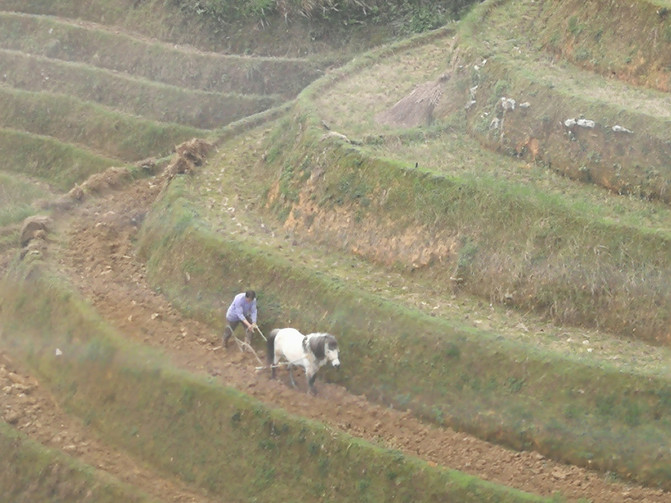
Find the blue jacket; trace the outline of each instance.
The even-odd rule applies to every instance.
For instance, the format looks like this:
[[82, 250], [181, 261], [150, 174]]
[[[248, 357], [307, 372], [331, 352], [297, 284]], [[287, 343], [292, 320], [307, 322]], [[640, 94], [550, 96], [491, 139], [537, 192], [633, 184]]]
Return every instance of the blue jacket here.
[[242, 321], [246, 319], [251, 319], [252, 324], [257, 322], [257, 303], [255, 298], [250, 302], [248, 302], [243, 291], [243, 293], [237, 294], [228, 309], [226, 315], [227, 320], [232, 322], [237, 321]]

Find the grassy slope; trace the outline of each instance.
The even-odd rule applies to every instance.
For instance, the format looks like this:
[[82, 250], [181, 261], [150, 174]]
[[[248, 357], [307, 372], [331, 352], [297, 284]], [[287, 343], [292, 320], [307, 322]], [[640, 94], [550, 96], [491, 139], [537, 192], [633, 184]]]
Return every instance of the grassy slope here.
[[0, 172], [0, 252], [13, 249], [19, 241], [21, 226], [24, 219], [33, 215], [39, 211], [40, 201], [46, 200], [52, 196], [52, 190], [44, 183], [38, 183], [34, 180], [14, 173]]
[[[471, 54], [462, 63], [471, 68], [477, 63], [476, 56], [487, 60], [488, 64], [475, 72], [462, 72], [464, 87], [477, 85], [477, 104], [469, 109], [468, 120], [471, 128], [489, 147], [540, 162], [575, 179], [597, 183], [617, 193], [670, 201], [669, 186], [671, 178], [666, 161], [671, 152], [669, 131], [671, 104], [668, 94], [642, 87], [637, 88], [613, 79], [611, 74], [606, 78], [575, 66], [555, 61], [556, 55], [537, 50], [532, 23], [526, 19], [540, 17], [544, 3], [513, 2], [508, 9], [477, 10], [462, 32], [463, 44]], [[502, 110], [498, 101], [503, 96], [515, 98], [518, 104], [526, 102], [530, 108], [506, 112]], [[595, 121], [594, 128], [566, 127], [566, 120], [583, 117]], [[507, 32], [532, 33], [529, 37], [505, 40]], [[494, 117], [506, 123], [499, 128], [491, 127]], [[497, 45], [497, 51], [491, 51], [493, 41], [502, 39], [507, 41]], [[612, 131], [614, 126], [626, 127], [630, 132]], [[664, 54], [665, 47], [658, 47], [651, 55]], [[553, 13], [553, 21], [557, 23], [562, 11]], [[469, 99], [462, 93], [464, 103]]]
[[580, 2], [571, 0], [558, 6], [545, 2], [531, 29], [525, 30], [534, 42], [569, 61], [607, 76], [614, 76], [634, 84], [671, 92], [671, 20], [668, 14], [671, 4], [667, 1], [639, 1], [630, 3], [601, 1], [597, 2]]
[[125, 162], [137, 161], [151, 156], [162, 156], [168, 154], [176, 144], [195, 136], [205, 136], [207, 132], [201, 129], [192, 128], [175, 124], [152, 121], [121, 113], [112, 109], [73, 98], [68, 96], [43, 92], [38, 93], [2, 87], [0, 91], [0, 103], [3, 109], [3, 115], [0, 121], [0, 126], [22, 130], [34, 134], [53, 137], [66, 143], [89, 148], [103, 155], [119, 159]]
[[[382, 163], [387, 159], [396, 159], [409, 168], [416, 164], [444, 179], [442, 190], [425, 183], [421, 200], [400, 187], [393, 202], [407, 216], [411, 214], [418, 229], [426, 229], [430, 245], [437, 250], [452, 249], [439, 255], [425, 268], [441, 278], [459, 269], [467, 290], [493, 301], [506, 302], [542, 313], [562, 323], [600, 326], [619, 334], [638, 337], [664, 344], [669, 338], [668, 286], [664, 278], [669, 265], [667, 253], [671, 219], [668, 206], [626, 197], [614, 198], [595, 188], [576, 186], [548, 173], [546, 162], [522, 161], [507, 156], [510, 151], [505, 145], [494, 145], [504, 156], [481, 152], [481, 145], [464, 134], [464, 130], [489, 147], [493, 142], [472, 125], [469, 117], [492, 119], [504, 85], [506, 96], [518, 96], [529, 89], [513, 80], [490, 76], [487, 81], [479, 74], [478, 99], [482, 108], [468, 113], [464, 124], [463, 106], [468, 100], [468, 88], [475, 82], [459, 80], [460, 69], [443, 92], [457, 100], [452, 112], [428, 129], [404, 131], [377, 124], [373, 118], [410, 92], [418, 84], [436, 79], [446, 69], [431, 56], [439, 50], [449, 51], [454, 42], [447, 37], [427, 47], [398, 54], [336, 83], [328, 93], [323, 87], [313, 86], [314, 107], [306, 102], [304, 110], [314, 125], [323, 120], [332, 128], [365, 145], [363, 149], [350, 149], [352, 159], [373, 156]], [[356, 176], [356, 165], [349, 171], [359, 179], [372, 176], [374, 182], [359, 186], [373, 206], [359, 211], [354, 206], [355, 186], [341, 195], [347, 212], [373, 213], [381, 188], [390, 184], [372, 175]], [[301, 163], [312, 169], [306, 141], [299, 147], [283, 147], [282, 152], [297, 152], [293, 157], [282, 157], [287, 167]], [[448, 60], [467, 68], [482, 61], [482, 56], [460, 57], [470, 49], [467, 36]], [[527, 141], [535, 120], [543, 123], [545, 111], [532, 106], [525, 120]], [[300, 173], [290, 173], [285, 167], [283, 177], [300, 190]], [[562, 104], [555, 91], [538, 98], [538, 103]], [[516, 132], [514, 126], [506, 126], [505, 133], [493, 132], [510, 143]], [[394, 219], [392, 204], [388, 201], [375, 210]], [[417, 81], [391, 80], [390, 75], [414, 75]], [[665, 174], [657, 174], [663, 188], [669, 181]], [[604, 110], [603, 99], [589, 105]], [[491, 61], [480, 71], [493, 73]], [[507, 125], [517, 120], [508, 115], [505, 119]], [[552, 169], [562, 172], [559, 159]], [[288, 199], [284, 211], [296, 203]], [[304, 212], [303, 220], [315, 218]], [[576, 112], [570, 106], [563, 113]], [[566, 140], [560, 137], [556, 149]], [[412, 74], [403, 68], [413, 66]], [[602, 142], [600, 148], [611, 148]]]
[[[198, 47], [204, 50], [225, 53], [280, 57], [309, 57], [327, 64], [346, 61], [370, 47], [440, 24], [456, 14], [459, 9], [473, 2], [466, 0], [414, 4], [401, 1], [345, 2], [336, 5], [329, 1], [295, 2], [270, 1], [262, 4], [253, 1], [241, 2], [223, 0], [202, 5], [186, 0], [167, 3], [162, 0], [120, 0], [112, 4], [104, 0], [90, 0], [84, 3], [76, 0], [64, 0], [56, 3], [43, 0], [2, 0], [6, 9], [21, 12], [54, 15], [118, 26], [169, 42]], [[279, 15], [273, 13], [273, 6]]]
[[[404, 501], [415, 501], [420, 490], [423, 501], [443, 501], [452, 499], [467, 502], [545, 501], [540, 498], [485, 482], [455, 471], [445, 470], [333, 431], [323, 426], [267, 408], [239, 392], [215, 383], [208, 377], [188, 375], [166, 364], [162, 357], [119, 336], [101, 320], [43, 263], [21, 263], [3, 281], [0, 287], [3, 303], [4, 330], [3, 343], [11, 345], [14, 353], [28, 359], [68, 408], [109, 439], [161, 470], [183, 479], [227, 500], [242, 500], [252, 493], [264, 501], [313, 500], [326, 497], [344, 501], [384, 501], [394, 498]], [[0, 480], [4, 487], [28, 487], [30, 474], [20, 470], [12, 483]], [[235, 464], [237, 477], [221, 478], [222, 466]], [[66, 366], [53, 357], [53, 346], [59, 347], [68, 358]], [[49, 490], [53, 485], [46, 481], [36, 485], [41, 490]]]
[[202, 129], [215, 129], [236, 120], [262, 111], [280, 103], [282, 99], [276, 95], [249, 95], [196, 91], [92, 67], [86, 64], [65, 62], [39, 56], [32, 56], [18, 51], [0, 50], [0, 59], [7, 76], [3, 81], [8, 85], [30, 91], [45, 91], [73, 96], [82, 100], [95, 102], [120, 111], [154, 120], [177, 123]]
[[[404, 309], [399, 302], [390, 302], [388, 293], [369, 294], [370, 277], [354, 279], [364, 272], [350, 267], [347, 257], [330, 248], [292, 256], [295, 250], [287, 250], [285, 259], [270, 237], [238, 234], [237, 227], [249, 225], [243, 217], [210, 223], [228, 240], [201, 231], [202, 224], [183, 199], [201, 200], [197, 195], [175, 186], [146, 226], [142, 245], [153, 279], [185, 310], [213, 323], [217, 300], [226, 284], [241, 276], [264, 291], [264, 330], [290, 321], [301, 326], [316, 326], [339, 334], [349, 365], [338, 377], [349, 389], [404, 408], [411, 408], [424, 417], [520, 448], [534, 448], [559, 459], [632, 475], [652, 483], [663, 483], [667, 461], [652, 461], [659, 455], [658, 444], [669, 429], [663, 418], [669, 380], [662, 361], [653, 373], [637, 374], [635, 365], [624, 371], [624, 367], [589, 352], [574, 357], [546, 349], [534, 348], [534, 337], [523, 344], [508, 342], [494, 334], [439, 319], [415, 309]], [[225, 174], [232, 158], [225, 156], [229, 162], [220, 164], [212, 162], [208, 171], [232, 189], [225, 193], [231, 202], [235, 196], [235, 174]], [[400, 297], [435, 291], [435, 285], [416, 277]], [[371, 344], [388, 358], [375, 358], [367, 349]], [[207, 176], [194, 180], [193, 190], [199, 192]], [[558, 394], [554, 383], [561, 379], [563, 391]], [[433, 293], [427, 300], [446, 302]], [[186, 286], [182, 279], [188, 271], [191, 281]], [[164, 233], [169, 220], [172, 232]]]
[[[412, 329], [405, 331], [399, 318], [369, 310], [362, 314], [366, 320], [350, 328], [347, 321], [359, 308], [347, 308], [344, 293], [358, 273], [352, 270], [337, 276], [336, 250], [351, 251], [387, 265], [380, 257], [407, 228], [428, 231], [417, 235], [408, 247], [436, 247], [437, 233], [444, 232], [447, 264], [428, 261], [425, 270], [400, 261], [414, 279], [408, 279], [411, 288], [398, 297], [418, 296], [427, 291], [437, 303], [449, 301], [453, 292], [447, 276], [456, 270], [465, 277], [465, 289], [484, 295], [485, 299], [545, 309], [559, 321], [589, 324], [597, 317], [599, 324], [662, 343], [668, 340], [667, 286], [669, 215], [667, 206], [631, 198], [615, 198], [598, 188], [577, 185], [519, 160], [479, 152], [480, 146], [458, 131], [465, 126], [459, 116], [426, 131], [379, 130], [370, 117], [399, 100], [418, 83], [437, 78], [446, 69], [429, 55], [445, 53], [438, 40], [427, 48], [418, 43], [361, 60], [306, 92], [288, 119], [279, 122], [272, 133], [230, 144], [221, 163], [213, 162], [190, 196], [213, 227], [237, 240], [251, 239], [257, 280], [275, 308], [290, 318], [309, 323], [302, 312], [327, 312], [355, 356], [359, 329], [365, 327], [380, 352], [396, 355], [408, 373], [362, 357], [346, 384], [407, 406], [408, 402], [440, 421], [478, 430], [480, 434], [519, 446], [530, 445], [561, 459], [593, 465], [663, 484], [666, 461], [650, 470], [658, 453], [656, 435], [669, 429], [656, 408], [667, 402], [668, 377], [664, 369], [668, 353], [648, 347], [660, 377], [641, 403], [639, 382], [649, 382], [650, 375], [636, 363], [625, 372], [607, 356], [584, 351], [576, 363], [566, 347], [545, 344], [536, 350], [536, 337], [528, 337], [524, 346], [499, 346], [481, 332], [429, 328], [434, 322], [410, 316]], [[204, 209], [224, 197], [241, 200], [261, 218], [272, 218], [273, 212], [286, 222], [286, 232], [316, 250], [318, 241], [328, 250], [316, 265], [314, 278], [302, 275], [289, 283], [288, 291], [310, 291], [309, 299], [323, 299], [319, 305], [306, 305], [306, 300], [287, 301], [289, 293], [277, 284], [278, 266], [264, 265], [259, 257], [277, 255], [272, 249], [226, 225], [226, 218]], [[419, 327], [431, 345], [447, 344], [443, 351], [432, 349], [438, 360], [420, 384], [415, 381], [426, 361], [424, 352], [413, 353], [403, 341]], [[192, 278], [198, 275], [187, 263], [167, 265], [160, 257], [181, 255], [158, 250], [149, 263], [165, 288], [189, 271]], [[206, 191], [202, 188], [229, 176], [225, 166], [246, 164], [254, 175], [255, 184], [224, 184], [235, 192]], [[365, 146], [360, 149], [331, 136], [320, 126], [323, 119], [334, 130]], [[630, 345], [605, 335], [617, 358], [630, 350]], [[187, 290], [168, 288], [177, 298], [192, 299]], [[204, 244], [199, 264], [208, 264], [209, 244]], [[331, 285], [322, 283], [325, 271], [339, 278]], [[191, 255], [202, 246], [190, 239], [187, 245]], [[396, 86], [392, 94], [379, 93], [386, 83]], [[371, 306], [382, 302], [357, 291]], [[548, 277], [546, 291], [538, 288], [538, 278]], [[624, 449], [619, 453], [602, 451], [605, 446]], [[363, 82], [369, 82], [372, 97], [368, 99]], [[557, 394], [556, 381], [562, 382], [562, 392]], [[490, 290], [478, 290], [478, 285], [491, 285]], [[648, 317], [647, 329], [637, 324]], [[430, 395], [442, 389], [445, 396]], [[423, 170], [412, 170], [417, 161]]]
[[117, 159], [97, 155], [84, 148], [61, 142], [51, 137], [41, 136], [3, 127], [0, 131], [0, 149], [6, 153], [4, 160], [3, 169], [10, 172], [15, 172], [28, 177], [34, 177], [51, 183], [60, 190], [66, 191], [73, 187], [75, 183], [80, 183], [89, 176], [111, 166], [120, 164]]
[[[171, 420], [171, 405], [164, 394], [153, 398], [143, 397], [137, 384], [142, 383], [151, 394], [158, 388], [151, 381], [160, 377], [163, 386], [171, 381], [169, 369], [157, 374], [153, 368], [145, 369], [146, 361], [131, 370], [124, 365], [116, 382], [110, 364], [111, 355], [126, 354], [116, 348], [116, 342], [101, 334], [107, 330], [100, 323], [90, 320], [86, 308], [82, 308], [69, 292], [61, 291], [57, 279], [44, 279], [38, 267], [16, 283], [10, 280], [3, 292], [7, 294], [5, 300], [17, 309], [7, 317], [5, 335], [19, 329], [23, 337], [12, 340], [27, 344], [30, 359], [44, 375], [51, 376], [57, 391], [69, 397], [69, 405], [110, 436], [121, 437], [119, 443], [132, 442], [134, 435], [127, 436], [128, 419], [133, 416], [139, 425], [156, 425], [167, 419], [177, 433], [167, 437], [175, 439], [175, 448], [183, 454], [183, 445], [203, 436], [191, 431], [190, 427], [201, 429], [205, 427], [197, 418], [184, 418], [184, 422]], [[346, 458], [339, 466], [355, 471], [357, 476], [338, 475], [334, 469], [325, 474], [339, 480], [348, 478], [358, 483], [339, 492], [338, 499], [354, 501], [388, 499], [391, 492], [397, 497], [407, 493], [407, 499], [416, 497], [418, 482], [426, 500], [442, 500], [446, 497], [467, 501], [535, 501], [539, 499], [482, 482], [460, 474], [434, 469], [390, 452], [381, 452], [352, 439], [336, 439], [334, 446], [332, 433], [316, 427], [316, 438], [310, 445], [329, 445], [329, 450], [335, 449]], [[288, 444], [289, 449], [283, 449], [285, 456], [294, 443], [298, 443], [297, 460], [289, 459], [260, 471], [253, 469], [263, 465], [269, 443], [279, 439], [261, 440], [257, 449], [247, 441], [253, 436], [265, 432], [270, 413], [263, 413], [260, 406], [238, 405], [230, 417], [251, 416], [244, 421], [247, 434], [234, 436], [243, 441], [238, 451], [245, 452], [245, 457], [237, 455], [231, 441], [226, 444], [235, 460], [247, 459], [253, 468], [243, 471], [251, 476], [240, 480], [237, 486], [217, 487], [218, 471], [214, 462], [177, 467], [183, 477], [196, 480], [213, 492], [221, 491], [236, 499], [236, 490], [244, 494], [267, 490], [272, 480], [272, 491], [266, 499], [301, 496], [273, 479], [283, 479], [277, 470], [295, 470], [304, 454], [303, 442], [313, 426], [299, 425], [298, 441], [292, 436], [278, 440]], [[67, 354], [80, 356], [79, 360], [64, 373], [53, 365], [49, 350], [41, 351], [39, 339], [41, 327], [50, 326], [48, 346], [60, 339]], [[159, 428], [162, 432], [159, 441], [138, 447], [129, 446], [152, 458], [164, 460], [166, 426]], [[203, 391], [198, 384], [194, 386], [179, 376], [173, 384], [183, 392], [174, 395], [186, 400], [197, 399]], [[325, 488], [335, 484], [321, 479], [323, 472], [310, 478], [314, 487], [306, 486], [303, 490], [321, 494]], [[116, 399], [98, 389], [86, 389], [85, 383], [108, 382]], [[284, 434], [294, 423], [294, 419], [283, 420], [281, 412], [273, 421]], [[211, 392], [206, 390], [202, 398], [216, 407], [217, 414], [207, 414], [211, 419], [223, 411], [218, 400], [211, 400]], [[212, 458], [220, 462], [221, 449], [209, 441], [200, 454], [210, 449]], [[361, 466], [369, 469], [377, 463], [384, 467], [361, 481]], [[54, 491], [52, 480], [43, 480], [36, 485], [34, 491]], [[21, 473], [10, 485], [3, 483], [3, 489], [28, 486]], [[129, 411], [159, 412], [159, 416], [141, 418], [130, 415]], [[153, 400], [152, 406], [139, 406], [124, 401], [131, 400]], [[223, 399], [226, 406], [236, 407], [237, 399], [226, 395]], [[104, 373], [99, 379], [91, 379], [94, 368]], [[32, 331], [23, 323], [27, 320], [37, 321]], [[184, 404], [176, 404], [178, 417], [184, 413]], [[128, 380], [129, 393], [120, 392]], [[14, 91], [7, 94], [26, 96], [30, 94]], [[49, 102], [58, 104], [58, 98], [50, 96]], [[142, 438], [154, 438], [150, 430]], [[107, 412], [102, 419], [99, 415], [103, 407]], [[18, 132], [19, 138], [33, 136]], [[130, 351], [125, 361], [133, 361]], [[14, 288], [22, 283], [27, 289]], [[6, 130], [8, 138], [14, 132]], [[67, 345], [74, 340], [76, 346]], [[259, 455], [249, 455], [257, 450]], [[38, 285], [36, 292], [30, 289]]]
[[30, 206], [36, 200], [44, 199], [51, 193], [47, 187], [36, 185], [23, 178], [0, 172], [0, 228], [13, 223], [20, 222], [35, 211]]
[[299, 58], [256, 58], [199, 51], [153, 40], [147, 40], [108, 29], [104, 26], [82, 26], [69, 22], [48, 17], [2, 13], [0, 17], [0, 44], [5, 48], [67, 61], [84, 62], [93, 66], [126, 73], [152, 80], [196, 90], [261, 94], [280, 94], [286, 98], [293, 97], [307, 84], [322, 74], [318, 64]]
[[0, 461], [0, 486], [5, 501], [19, 502], [53, 501], [95, 501], [101, 503], [114, 503], [120, 501], [131, 503], [150, 502], [154, 501], [134, 488], [125, 485], [121, 482], [78, 462], [59, 452], [47, 449], [12, 429], [5, 422], [0, 422], [0, 449], [3, 455]]
[[[527, 445], [534, 444], [558, 457], [580, 463], [596, 457], [598, 466], [622, 473], [635, 472], [634, 477], [653, 482], [669, 479], [664, 470], [668, 463], [653, 461], [654, 446], [668, 442], [657, 435], [669, 430], [663, 421], [668, 400], [664, 376], [659, 382], [631, 373], [616, 370], [601, 362], [594, 366], [580, 362], [576, 364], [570, 359], [564, 360], [552, 353], [540, 352], [536, 360], [523, 357], [526, 352], [534, 353], [528, 346], [495, 346], [493, 355], [478, 345], [477, 338], [491, 343], [486, 334], [453, 326], [446, 328], [440, 321], [428, 320], [414, 312], [397, 314], [395, 306], [386, 306], [386, 300], [370, 296], [371, 304], [381, 303], [382, 307], [371, 319], [398, 320], [394, 316], [407, 317], [407, 329], [389, 328], [377, 340], [384, 341], [389, 333], [396, 334], [389, 342], [388, 352], [396, 354], [405, 347], [403, 339], [414, 333], [418, 323], [431, 328], [423, 342], [430, 347], [434, 344], [446, 344], [444, 352], [435, 354], [458, 362], [454, 369], [445, 369], [444, 360], [436, 361], [432, 376], [439, 382], [453, 383], [455, 387], [444, 390], [446, 394], [454, 393], [450, 400], [472, 401], [471, 397], [476, 396], [482, 407], [476, 422], [463, 420], [471, 428], [480, 428], [483, 435], [512, 443]], [[347, 213], [355, 222], [377, 217], [373, 212], [364, 210], [380, 196], [376, 184], [393, 172], [399, 186], [406, 182], [405, 194], [411, 195], [410, 199], [396, 198], [395, 202], [405, 204], [399, 220], [391, 223], [408, 225], [409, 216], [442, 227], [445, 215], [457, 221], [462, 217], [475, 214], [488, 215], [497, 214], [494, 210], [502, 207], [515, 211], [501, 216], [494, 228], [508, 226], [511, 214], [528, 215], [528, 208], [542, 209], [547, 212], [543, 217], [519, 218], [519, 229], [533, 229], [530, 250], [515, 248], [505, 254], [512, 256], [527, 253], [538, 259], [537, 250], [546, 250], [564, 236], [567, 229], [584, 228], [584, 222], [572, 216], [596, 209], [606, 221], [618, 223], [623, 220], [636, 223], [638, 217], [631, 217], [630, 207], [640, 208], [646, 222], [654, 222], [658, 230], [648, 232], [652, 246], [643, 240], [644, 249], [658, 247], [664, 251], [667, 216], [663, 207], [640, 205], [640, 201], [602, 204], [594, 206], [593, 201], [599, 197], [585, 191], [582, 196], [591, 204], [585, 208], [580, 201], [566, 211], [566, 203], [559, 199], [537, 205], [535, 194], [516, 185], [507, 186], [502, 192], [497, 186], [501, 181], [496, 173], [483, 182], [467, 178], [436, 176], [436, 171], [446, 171], [436, 160], [444, 156], [445, 142], [441, 153], [437, 143], [456, 140], [454, 150], [473, 147], [469, 139], [450, 132], [450, 128], [462, 126], [456, 121], [447, 121], [444, 129], [438, 128], [424, 132], [385, 131], [378, 141], [373, 131], [354, 131], [353, 137], [369, 145], [363, 152], [331, 141], [323, 143], [321, 137], [324, 131], [311, 129], [319, 124], [320, 118], [326, 117], [340, 128], [340, 119], [346, 119], [350, 116], [347, 108], [328, 117], [328, 101], [334, 95], [326, 95], [325, 100], [317, 101], [320, 113], [315, 113], [313, 106], [303, 104], [295, 110], [292, 122], [279, 122], [278, 131], [264, 147], [270, 157], [268, 164], [259, 168], [263, 190], [270, 195], [273, 189], [266, 182], [276, 180], [282, 197], [273, 209], [283, 218], [288, 216], [292, 205], [301, 194], [301, 186], [311, 174], [331, 165], [322, 159], [332, 157], [342, 164], [339, 178], [331, 179], [331, 186], [323, 186], [323, 199], [315, 198], [324, 210]], [[275, 271], [276, 264], [272, 251], [254, 246], [248, 253], [257, 260], [259, 254], [269, 256], [267, 276], [259, 276], [258, 281], [264, 288], [277, 316], [283, 312], [298, 316], [304, 309], [301, 298], [291, 302], [281, 301], [288, 293], [301, 287], [314, 288], [314, 299], [322, 298], [323, 305], [338, 306], [347, 281], [342, 279], [322, 284], [319, 273], [313, 276], [288, 269], [287, 291], [282, 290], [266, 278], [277, 278]], [[350, 386], [364, 390], [364, 381], [370, 382], [393, 400], [405, 404], [426, 392], [424, 386], [404, 375], [396, 375], [393, 369], [375, 367], [380, 363], [361, 360], [360, 374], [344, 376]], [[457, 261], [449, 265], [461, 266], [471, 284], [479, 282], [476, 272], [480, 269], [476, 250], [486, 250], [492, 243], [498, 245], [496, 240], [480, 240], [481, 236], [491, 234], [490, 227], [478, 229], [471, 239], [457, 240]], [[471, 418], [479, 411], [465, 407], [461, 410], [451, 411], [437, 404], [446, 397], [429, 396], [425, 404], [416, 404], [418, 409], [440, 421], [460, 423], [459, 413]], [[558, 255], [568, 263], [585, 254], [584, 250], [590, 250], [596, 255], [603, 245], [600, 238], [593, 243], [586, 241], [575, 242]], [[552, 369], [551, 374], [573, 379], [585, 378], [587, 382], [576, 382], [562, 398], [544, 394], [554, 386], [556, 379], [539, 378], [548, 374], [548, 369]], [[558, 180], [537, 171], [526, 171], [522, 183], [526, 184], [529, 180], [545, 184], [547, 190], [572, 193], [573, 189], [568, 186], [557, 190]], [[577, 268], [578, 276], [568, 265], [558, 270], [570, 273], [563, 276], [559, 274], [559, 284], [566, 284], [568, 279], [576, 280], [579, 290], [589, 268]], [[400, 99], [414, 85], [412, 71], [397, 71], [393, 73], [405, 87], [397, 89], [395, 96]], [[291, 132], [290, 124], [302, 124], [310, 133], [293, 145], [286, 134]], [[577, 438], [574, 428], [585, 428], [589, 452], [584, 452], [585, 444], [561, 443], [564, 434], [568, 438]], [[656, 309], [655, 297], [645, 308], [658, 326], [664, 326], [666, 314]], [[364, 355], [364, 351], [357, 353], [356, 330], [344, 324], [343, 334], [353, 353]], [[443, 201], [450, 187], [465, 195], [454, 199], [462, 205], [457, 212]], [[412, 370], [426, 354], [418, 346], [418, 355], [398, 353]], [[428, 58], [415, 60], [429, 64], [424, 75], [434, 78], [445, 69]], [[175, 271], [163, 270], [166, 276], [156, 281], [170, 283], [170, 271], [182, 278], [184, 268], [189, 264], [171, 264]], [[506, 299], [505, 283], [500, 282], [498, 289], [484, 294], [490, 300]], [[572, 225], [547, 229], [548, 222], [554, 222], [557, 214], [563, 215], [563, 221], [572, 221]], [[332, 314], [331, 323], [339, 324], [349, 316], [347, 308]], [[167, 267], [167, 261], [162, 261], [157, 254], [149, 264], [158, 272]], [[216, 244], [215, 254], [224, 253], [229, 245], [236, 254], [241, 250], [231, 243]], [[539, 396], [546, 396], [547, 410], [535, 416]], [[650, 281], [639, 270], [630, 275], [637, 283], [644, 285]], [[500, 162], [506, 165], [506, 172], [519, 172], [524, 168], [522, 164]], [[280, 156], [281, 145], [297, 147], [293, 155]], [[369, 110], [354, 108], [357, 119], [372, 117]], [[420, 166], [431, 173], [422, 172], [418, 177], [410, 168], [421, 158]], [[474, 361], [482, 363], [483, 376], [473, 375]], [[602, 394], [604, 388], [613, 389], [613, 382], [618, 383], [618, 390], [625, 393]], [[644, 257], [631, 262], [657, 265], [656, 260]], [[416, 285], [420, 285], [434, 273], [428, 268], [424, 280], [420, 271]], [[415, 213], [406, 211], [407, 201], [414, 199], [417, 209]], [[448, 288], [437, 292], [442, 302], [453, 292]], [[499, 395], [510, 404], [509, 413], [497, 401]], [[623, 449], [623, 454], [600, 450], [603, 446]], [[604, 231], [596, 237], [611, 236], [612, 227], [604, 226]], [[623, 227], [618, 238], [637, 229], [635, 224], [633, 228]], [[565, 296], [575, 304], [576, 291], [569, 291]], [[555, 309], [560, 320], [570, 308]], [[390, 162], [372, 158], [370, 151], [375, 151], [375, 157], [395, 159]], [[409, 149], [413, 154], [412, 158], [402, 157], [399, 162], [399, 150], [406, 156]], [[158, 234], [151, 239], [160, 244], [165, 236]], [[201, 245], [196, 242], [188, 242], [191, 252]], [[390, 215], [399, 209], [386, 202]], [[372, 76], [371, 81], [379, 85], [385, 80]], [[466, 226], [462, 224], [456, 235], [461, 238]], [[553, 423], [547, 418], [542, 418], [543, 413], [558, 419]], [[585, 422], [580, 419], [586, 411], [592, 411]], [[324, 258], [321, 265], [328, 267], [334, 265]], [[497, 271], [509, 262], [495, 263]], [[549, 288], [549, 295], [554, 299], [557, 290]], [[466, 165], [471, 160], [470, 155], [462, 155]], [[332, 101], [347, 104], [349, 100], [340, 98]], [[173, 292], [183, 295], [189, 293], [172, 288]], [[420, 287], [419, 292], [410, 290], [414, 296], [426, 290]], [[517, 374], [515, 369], [524, 368], [525, 374]], [[346, 197], [339, 200], [338, 191], [344, 192]], [[622, 255], [629, 257], [630, 249], [624, 249]], [[351, 300], [352, 310], [356, 311], [356, 300]], [[264, 211], [259, 214], [267, 219], [271, 215]], [[533, 416], [533, 427], [529, 427], [528, 418]], [[592, 307], [585, 307], [586, 314], [592, 313]], [[589, 299], [594, 295], [586, 295], [577, 299]], [[516, 285], [517, 277], [513, 276], [512, 285]], [[494, 155], [489, 162], [498, 163]], [[520, 196], [524, 197], [524, 204], [519, 204]], [[176, 227], [175, 234], [182, 228], [181, 224]], [[445, 372], [456, 372], [447, 378]], [[203, 283], [213, 278], [200, 278]], [[258, 262], [263, 273], [264, 263]], [[346, 134], [351, 135], [350, 130], [342, 129]], [[606, 247], [611, 255], [614, 248]], [[212, 176], [217, 176], [216, 165]], [[493, 410], [495, 417], [486, 413]], [[585, 263], [594, 264], [592, 258]], [[508, 365], [501, 365], [501, 361], [507, 361]], [[490, 377], [486, 371], [495, 372]], [[400, 297], [407, 297], [407, 290]], [[422, 157], [426, 153], [434, 157]], [[211, 238], [205, 237], [206, 245]], [[460, 380], [452, 379], [461, 376]]]

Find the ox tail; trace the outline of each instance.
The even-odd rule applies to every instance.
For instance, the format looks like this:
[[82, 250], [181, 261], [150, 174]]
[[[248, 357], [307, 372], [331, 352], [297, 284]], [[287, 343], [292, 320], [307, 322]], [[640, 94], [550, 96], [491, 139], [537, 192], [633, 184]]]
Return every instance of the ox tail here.
[[274, 360], [275, 344], [275, 338], [279, 330], [280, 329], [273, 329], [267, 338], [267, 361], [269, 366], [273, 364]]

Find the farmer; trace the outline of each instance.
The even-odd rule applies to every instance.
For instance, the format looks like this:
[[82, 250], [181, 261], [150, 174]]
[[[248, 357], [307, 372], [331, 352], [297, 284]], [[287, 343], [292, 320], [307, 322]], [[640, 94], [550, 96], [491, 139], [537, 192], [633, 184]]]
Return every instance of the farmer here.
[[245, 342], [250, 345], [253, 332], [257, 327], [256, 323], [257, 319], [257, 309], [256, 294], [254, 290], [247, 290], [246, 292], [240, 293], [235, 296], [226, 313], [227, 326], [225, 328], [223, 338], [223, 346], [226, 347], [231, 336], [239, 324], [242, 322], [246, 329]]

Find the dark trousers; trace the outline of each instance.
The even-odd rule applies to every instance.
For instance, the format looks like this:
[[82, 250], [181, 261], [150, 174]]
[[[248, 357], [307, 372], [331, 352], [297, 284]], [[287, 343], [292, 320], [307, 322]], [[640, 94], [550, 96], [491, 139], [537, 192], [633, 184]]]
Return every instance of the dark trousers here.
[[[227, 319], [227, 324], [224, 330], [223, 339], [223, 345], [227, 346], [228, 342], [233, 334], [238, 325], [242, 323], [240, 320], [234, 320], [232, 321]], [[245, 333], [245, 342], [249, 344], [251, 343], [252, 335], [252, 331], [246, 328]], [[249, 323], [253, 323], [248, 317], [246, 318]]]

